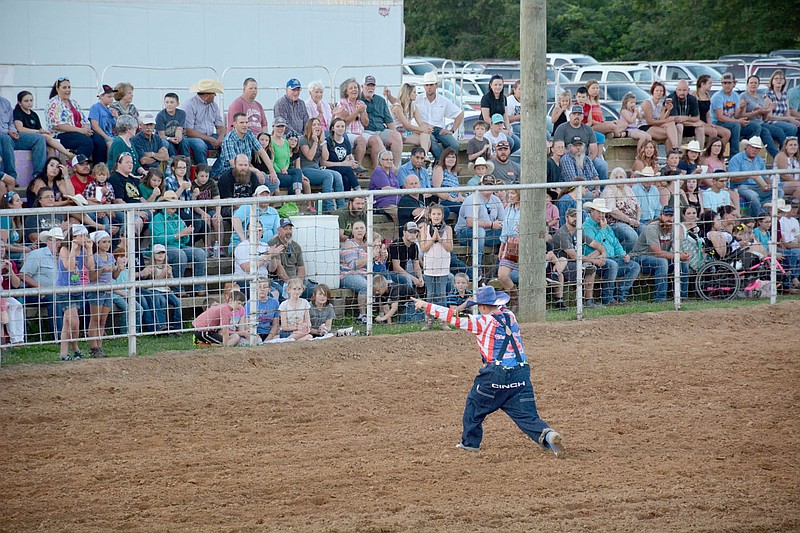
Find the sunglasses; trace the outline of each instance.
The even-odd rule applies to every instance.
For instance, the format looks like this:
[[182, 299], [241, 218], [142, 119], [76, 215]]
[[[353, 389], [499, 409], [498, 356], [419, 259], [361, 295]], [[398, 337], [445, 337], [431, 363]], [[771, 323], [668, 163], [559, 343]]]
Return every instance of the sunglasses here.
[[57, 81], [60, 82], [69, 81], [71, 80], [67, 77], [59, 77]]

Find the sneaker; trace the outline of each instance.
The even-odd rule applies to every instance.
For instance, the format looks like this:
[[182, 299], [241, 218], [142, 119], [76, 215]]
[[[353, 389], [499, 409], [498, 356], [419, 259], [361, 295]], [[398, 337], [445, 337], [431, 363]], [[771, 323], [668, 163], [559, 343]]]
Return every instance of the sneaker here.
[[565, 304], [563, 300], [560, 299], [555, 302], [555, 309], [558, 310], [565, 310], [567, 309]]
[[207, 247], [206, 250], [207, 256], [209, 259], [216, 258], [214, 247]]
[[73, 356], [68, 354], [63, 354], [65, 355], [59, 355], [59, 360], [62, 361], [71, 361], [73, 360]]
[[470, 452], [478, 452], [480, 448], [476, 447], [472, 447], [461, 444], [463, 443], [458, 443], [455, 447], [462, 450]]
[[598, 309], [606, 307], [604, 305], [596, 303], [593, 299], [591, 299], [584, 302], [584, 308], [588, 308]]
[[357, 319], [357, 322], [361, 324], [366, 324], [367, 322], [367, 315], [365, 314], [360, 314]]
[[551, 285], [557, 285], [559, 284], [559, 280], [550, 276], [546, 276], [546, 284]]
[[368, 169], [367, 169], [361, 165], [358, 165], [353, 169], [356, 174], [366, 174], [368, 173]]
[[79, 360], [83, 358], [83, 355], [81, 351], [80, 350], [76, 350], [73, 355], [72, 358], [75, 360]]
[[562, 459], [566, 457], [566, 452], [562, 437], [559, 433], [554, 430], [551, 430], [546, 433], [545, 439], [549, 446], [549, 447], [554, 454], [557, 459]]

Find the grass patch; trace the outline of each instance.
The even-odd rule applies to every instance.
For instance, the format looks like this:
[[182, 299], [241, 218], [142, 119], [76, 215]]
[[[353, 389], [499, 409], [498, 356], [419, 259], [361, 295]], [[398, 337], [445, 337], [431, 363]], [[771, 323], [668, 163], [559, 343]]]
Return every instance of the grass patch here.
[[[2, 365], [53, 363], [58, 362], [59, 344], [24, 346], [4, 351]], [[168, 351], [193, 349], [192, 333], [184, 333], [177, 336], [137, 336], [137, 355], [142, 356]], [[584, 309], [584, 318], [588, 319], [600, 317], [675, 310], [672, 301], [659, 304], [643, 301], [633, 301], [623, 306], [610, 306], [600, 309]], [[767, 303], [768, 299], [735, 299], [722, 302], [716, 301], [690, 300], [681, 302], [681, 311], [700, 311], [712, 309], [748, 307]], [[373, 335], [395, 335], [422, 331], [423, 322], [390, 324], [373, 324]], [[104, 340], [103, 349], [109, 357], [124, 357], [128, 355], [127, 338]], [[557, 322], [577, 319], [575, 307], [563, 311], [547, 309], [546, 321]], [[335, 328], [343, 328], [352, 326], [363, 335], [367, 329], [364, 325], [356, 323], [354, 317], [334, 321]], [[779, 296], [777, 301], [800, 301], [799, 296]], [[86, 342], [78, 343], [86, 356], [89, 347]]]

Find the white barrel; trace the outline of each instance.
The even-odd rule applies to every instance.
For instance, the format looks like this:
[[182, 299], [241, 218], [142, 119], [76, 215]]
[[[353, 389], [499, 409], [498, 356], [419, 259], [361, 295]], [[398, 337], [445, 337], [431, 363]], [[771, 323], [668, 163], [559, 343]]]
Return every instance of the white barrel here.
[[299, 243], [302, 248], [305, 265], [306, 277], [317, 283], [324, 283], [332, 289], [339, 288], [340, 273], [339, 252], [339, 234], [338, 217], [334, 215], [317, 215], [313, 216], [292, 216], [291, 220], [293, 224], [293, 240]]

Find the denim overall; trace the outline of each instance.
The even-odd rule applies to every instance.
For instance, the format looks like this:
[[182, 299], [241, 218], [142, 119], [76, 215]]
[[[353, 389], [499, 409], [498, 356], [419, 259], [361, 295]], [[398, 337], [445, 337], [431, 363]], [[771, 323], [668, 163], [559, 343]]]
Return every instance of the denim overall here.
[[[544, 435], [549, 428], [548, 424], [538, 416], [530, 376], [530, 367], [523, 359], [512, 333], [509, 316], [503, 313], [502, 317], [493, 315], [505, 332], [505, 337], [497, 357], [491, 362], [484, 361], [485, 365], [474, 379], [474, 385], [467, 397], [463, 420], [463, 430], [461, 444], [468, 447], [479, 448], [483, 433], [482, 424], [486, 416], [499, 409], [503, 410], [518, 426], [525, 434], [545, 448], [549, 447], [544, 440]], [[517, 364], [513, 366], [503, 366], [502, 359], [510, 342], [516, 357]]]

